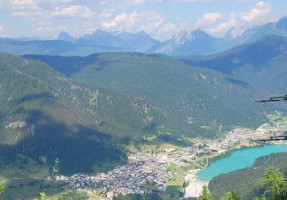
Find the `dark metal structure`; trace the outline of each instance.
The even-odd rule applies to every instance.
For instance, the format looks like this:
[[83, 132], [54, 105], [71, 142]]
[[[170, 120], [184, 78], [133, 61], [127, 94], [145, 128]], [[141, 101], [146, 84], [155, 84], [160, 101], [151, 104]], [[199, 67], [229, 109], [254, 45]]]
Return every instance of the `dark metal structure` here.
[[[282, 96], [276, 96], [270, 97], [269, 99], [257, 100], [253, 100], [256, 102], [260, 102], [264, 103], [268, 102], [281, 101], [287, 101], [287, 94], [286, 94]], [[270, 136], [269, 138], [265, 139], [256, 140], [259, 141], [265, 142], [268, 141], [272, 141], [287, 140], [287, 135], [284, 135], [280, 136]]]
[[265, 99], [261, 100], [253, 100], [256, 102], [261, 102], [266, 103], [267, 102], [282, 101], [287, 101], [287, 94], [286, 94], [282, 96], [275, 96], [268, 98], [270, 99], [267, 99], [263, 100]]
[[287, 140], [287, 135], [284, 135], [280, 136], [270, 136], [270, 137], [266, 139], [261, 139], [255, 141], [260, 141], [264, 142], [269, 141], [276, 141], [283, 140]]

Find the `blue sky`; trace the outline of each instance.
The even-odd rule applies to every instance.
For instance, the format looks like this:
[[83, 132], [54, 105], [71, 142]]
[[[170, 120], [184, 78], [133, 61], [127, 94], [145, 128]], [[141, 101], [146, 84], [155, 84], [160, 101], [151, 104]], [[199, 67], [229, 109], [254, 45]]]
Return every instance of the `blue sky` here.
[[78, 37], [85, 34], [89, 34], [98, 29], [109, 31], [125, 31], [135, 33], [141, 31], [145, 31], [156, 39], [163, 40], [169, 39], [180, 30], [200, 28], [213, 35], [219, 37], [223, 36], [226, 32], [232, 28], [233, 35], [239, 34], [245, 29], [259, 24], [276, 21], [281, 18], [287, 16], [287, 0], [266, 0], [262, 1], [258, 0], [0, 0], [0, 37], [27, 37], [56, 38], [61, 31], [66, 31], [74, 37]]

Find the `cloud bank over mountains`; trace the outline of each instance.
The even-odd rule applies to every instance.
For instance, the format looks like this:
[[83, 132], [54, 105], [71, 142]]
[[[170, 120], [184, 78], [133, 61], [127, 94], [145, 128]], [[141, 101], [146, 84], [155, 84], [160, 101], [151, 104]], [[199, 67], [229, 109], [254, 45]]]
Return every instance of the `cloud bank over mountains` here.
[[284, 4], [284, 0], [276, 0], [268, 2], [264, 1], [244, 0], [238, 0], [230, 2], [222, 0], [125, 0], [121, 1], [111, 0], [102, 0], [98, 1], [88, 0], [0, 0], [1, 7], [0, 20], [0, 37], [6, 37], [37, 36], [54, 38], [63, 30], [69, 32], [74, 36], [78, 36], [93, 32], [98, 29], [109, 31], [127, 31], [133, 33], [144, 31], [155, 38], [163, 41], [180, 31], [192, 27], [198, 27], [213, 35], [222, 36], [233, 27], [233, 34], [239, 34], [245, 29], [255, 24], [264, 23], [277, 20], [287, 13], [287, 10], [277, 10]]

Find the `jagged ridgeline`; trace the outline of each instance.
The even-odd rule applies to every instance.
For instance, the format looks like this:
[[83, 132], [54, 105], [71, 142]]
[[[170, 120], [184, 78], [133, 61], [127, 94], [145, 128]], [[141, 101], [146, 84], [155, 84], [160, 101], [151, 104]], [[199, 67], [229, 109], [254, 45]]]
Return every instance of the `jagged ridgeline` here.
[[183, 135], [191, 137], [199, 136], [204, 137], [214, 137], [222, 131], [227, 130], [236, 125], [253, 126], [259, 125], [265, 118], [265, 113], [273, 110], [272, 105], [263, 105], [254, 103], [250, 99], [260, 96], [259, 92], [250, 85], [213, 70], [191, 67], [180, 62], [173, 58], [157, 54], [123, 53], [103, 53], [101, 54], [94, 54], [87, 57], [69, 57], [29, 55], [25, 57], [28, 57], [41, 60], [47, 63], [60, 72], [73, 79], [86, 84], [102, 87], [136, 97], [145, 99], [149, 104], [153, 105], [156, 110], [165, 116], [165, 122], [160, 126], [156, 127], [156, 134], [167, 133], [174, 135]]
[[22, 154], [37, 160], [41, 157], [47, 158], [48, 164], [53, 164], [56, 158], [60, 159], [60, 173], [73, 173], [81, 171], [88, 172], [92, 172], [95, 166], [100, 166], [106, 163], [111, 163], [118, 164], [126, 161], [126, 155], [119, 143], [127, 143], [131, 140], [140, 140], [154, 125], [159, 123], [160, 118], [156, 111], [141, 99], [137, 98], [133, 98], [103, 89], [88, 86], [70, 80], [43, 62], [24, 58], [6, 54], [0, 54], [0, 132], [1, 142], [0, 147], [1, 153], [0, 158], [1, 162], [7, 163], [12, 162], [16, 154]]

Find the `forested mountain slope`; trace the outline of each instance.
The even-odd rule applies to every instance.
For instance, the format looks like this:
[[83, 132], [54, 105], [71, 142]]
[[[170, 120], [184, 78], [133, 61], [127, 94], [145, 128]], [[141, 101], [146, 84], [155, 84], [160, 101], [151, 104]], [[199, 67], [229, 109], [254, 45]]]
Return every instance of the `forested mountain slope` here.
[[46, 62], [57, 70], [65, 74], [71, 78], [80, 82], [91, 85], [95, 85], [112, 90], [143, 99], [156, 108], [160, 112], [164, 114], [169, 122], [164, 127], [169, 129], [169, 132], [181, 134], [192, 137], [198, 136], [209, 137], [214, 137], [219, 132], [229, 129], [235, 125], [254, 126], [260, 124], [265, 117], [265, 113], [274, 111], [274, 107], [253, 103], [250, 99], [258, 97], [262, 94], [247, 83], [237, 80], [216, 71], [202, 68], [190, 67], [170, 57], [155, 54], [123, 53], [103, 53], [91, 55], [87, 57], [32, 56], [34, 55], [26, 56]]
[[31, 157], [35, 160], [38, 160], [40, 156], [47, 157], [47, 162], [52, 165], [57, 157], [60, 159], [60, 165], [61, 173], [73, 173], [81, 171], [92, 172], [95, 165], [101, 165], [106, 162], [114, 164], [124, 162], [126, 158], [125, 153], [122, 148], [118, 144], [129, 141], [131, 139], [137, 140], [141, 139], [147, 130], [151, 130], [153, 125], [159, 123], [160, 115], [151, 107], [141, 99], [132, 98], [103, 89], [95, 87], [91, 87], [72, 81], [56, 71], [46, 64], [42, 62], [6, 54], [0, 54], [0, 115], [1, 121], [0, 125], [1, 141], [0, 148], [2, 153], [0, 159], [5, 163], [12, 162], [16, 154], [23, 154]]
[[286, 78], [287, 70], [287, 37], [274, 35], [270, 35], [258, 41], [243, 45], [226, 52], [209, 56], [197, 57], [185, 57], [179, 58], [179, 60], [191, 66], [203, 67], [216, 70], [233, 76], [236, 78], [265, 89], [271, 93], [286, 93], [286, 86], [287, 82]]

